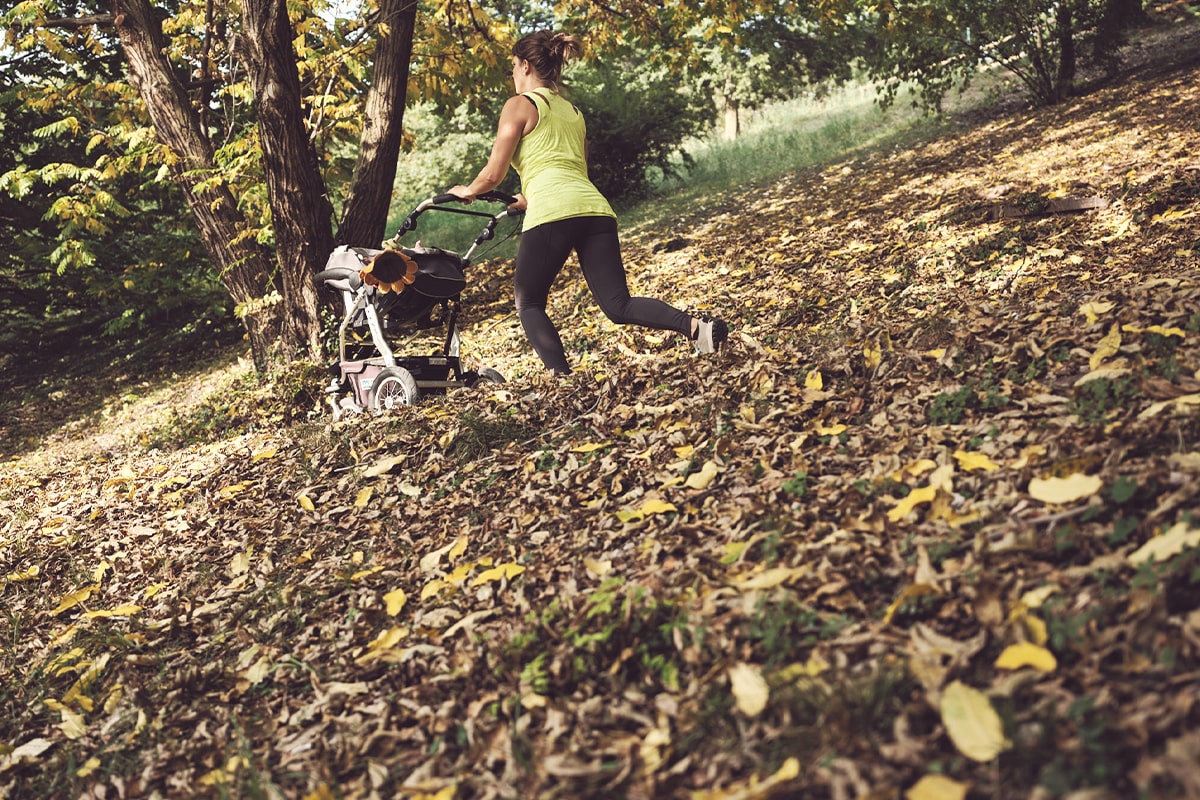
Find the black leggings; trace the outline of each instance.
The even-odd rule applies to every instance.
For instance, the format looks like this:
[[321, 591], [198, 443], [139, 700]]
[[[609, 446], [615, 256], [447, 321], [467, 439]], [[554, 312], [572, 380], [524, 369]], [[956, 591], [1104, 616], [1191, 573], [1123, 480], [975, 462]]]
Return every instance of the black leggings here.
[[545, 311], [551, 286], [572, 250], [576, 252], [583, 273], [593, 296], [608, 318], [616, 324], [634, 324], [648, 328], [676, 331], [690, 338], [691, 316], [658, 300], [630, 296], [624, 267], [621, 259], [616, 220], [606, 216], [588, 216], [571, 218], [542, 224], [522, 233], [515, 268], [515, 302], [522, 325], [531, 344], [547, 368], [558, 373], [570, 372], [560, 335]]

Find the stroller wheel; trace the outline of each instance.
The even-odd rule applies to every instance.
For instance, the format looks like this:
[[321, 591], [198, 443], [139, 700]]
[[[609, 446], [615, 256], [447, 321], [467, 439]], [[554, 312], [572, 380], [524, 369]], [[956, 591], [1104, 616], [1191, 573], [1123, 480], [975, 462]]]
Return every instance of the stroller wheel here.
[[478, 381], [484, 383], [506, 383], [505, 379], [501, 373], [494, 369], [489, 367], [483, 367], [478, 372]]
[[400, 367], [390, 367], [381, 371], [375, 379], [371, 389], [370, 400], [371, 408], [377, 413], [407, 405], [414, 405], [419, 397], [419, 391], [414, 377], [408, 370]]

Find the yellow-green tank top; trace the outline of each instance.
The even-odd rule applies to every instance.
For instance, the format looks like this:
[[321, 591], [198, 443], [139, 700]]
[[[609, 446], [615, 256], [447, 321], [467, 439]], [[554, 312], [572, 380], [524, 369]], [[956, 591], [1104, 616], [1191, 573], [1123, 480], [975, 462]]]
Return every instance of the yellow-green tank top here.
[[539, 115], [539, 122], [520, 142], [512, 160], [512, 165], [521, 178], [523, 193], [528, 203], [523, 226], [527, 230], [544, 223], [580, 216], [615, 216], [610, 204], [588, 178], [585, 154], [585, 124], [582, 114], [568, 101], [550, 92], [530, 91], [522, 95], [533, 100]]

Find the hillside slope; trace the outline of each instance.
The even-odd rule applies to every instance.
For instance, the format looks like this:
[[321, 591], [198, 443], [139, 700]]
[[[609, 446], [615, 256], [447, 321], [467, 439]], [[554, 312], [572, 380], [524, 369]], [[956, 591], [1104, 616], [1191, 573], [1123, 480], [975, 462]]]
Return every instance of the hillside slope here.
[[[127, 428], [99, 442], [66, 428], [3, 468], [1, 499], [0, 796], [423, 797], [963, 797], [1059, 797], [1197, 796], [1200, 785], [1200, 227], [1199, 65], [1193, 56], [1050, 110], [1011, 113], [912, 148], [881, 152], [720, 196], [684, 216], [629, 232], [627, 253], [634, 289], [727, 318], [735, 332], [725, 353], [701, 359], [673, 336], [615, 328], [599, 316], [574, 268], [551, 308], [580, 371], [564, 382], [543, 378], [508, 309], [509, 264], [485, 264], [469, 289], [469, 356], [510, 376], [508, 385], [454, 393], [375, 419], [286, 421], [295, 406], [277, 401], [231, 436], [172, 449], [170, 430], [204, 431], [221, 397], [248, 392], [245, 368], [228, 366], [203, 407], [140, 428], [120, 401], [98, 414]], [[305, 387], [281, 382], [270, 390], [289, 401]]]

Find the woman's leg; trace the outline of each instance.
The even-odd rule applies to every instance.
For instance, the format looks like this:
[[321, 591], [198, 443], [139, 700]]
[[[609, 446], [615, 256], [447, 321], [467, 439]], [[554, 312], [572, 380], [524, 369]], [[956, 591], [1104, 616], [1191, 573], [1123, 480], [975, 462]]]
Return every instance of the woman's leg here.
[[590, 289], [599, 306], [609, 319], [618, 324], [632, 324], [654, 329], [676, 331], [692, 339], [692, 317], [659, 300], [642, 297], [630, 297], [626, 275], [621, 257], [616, 220], [610, 217], [582, 217], [571, 221], [577, 223], [578, 233], [574, 241], [581, 267]]
[[550, 289], [572, 248], [572, 240], [564, 225], [571, 220], [541, 224], [522, 233], [515, 268], [515, 301], [520, 321], [533, 348], [548, 369], [557, 373], [569, 373], [561, 337], [545, 311]]

